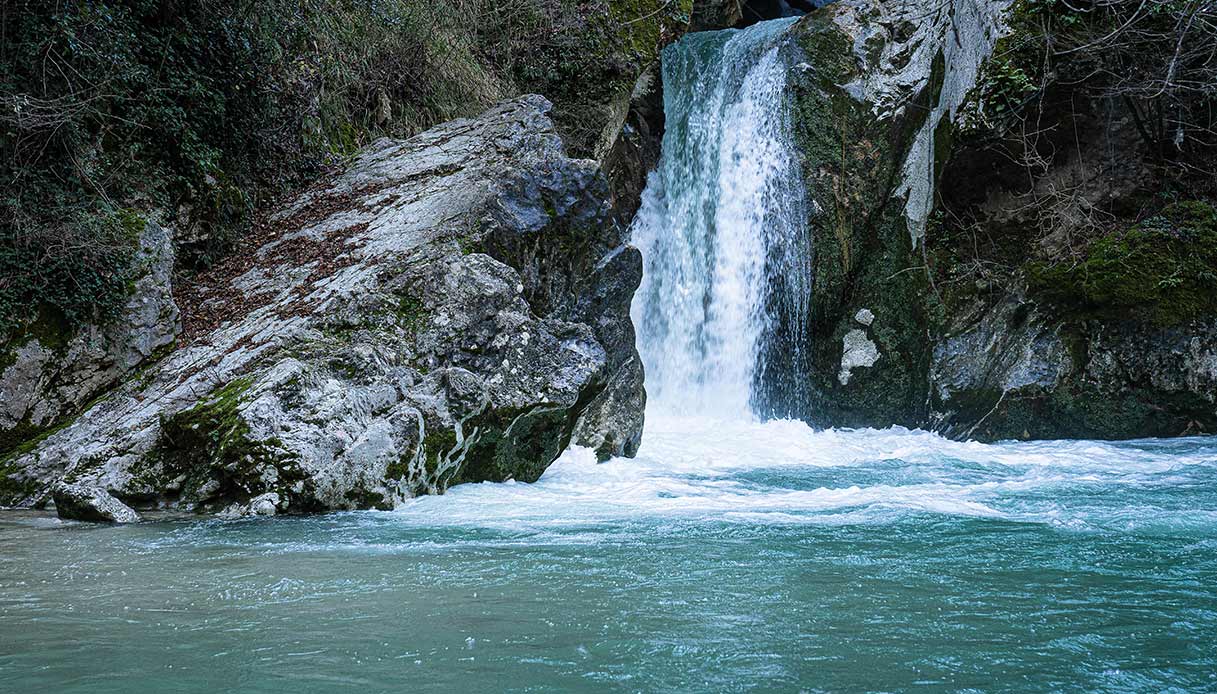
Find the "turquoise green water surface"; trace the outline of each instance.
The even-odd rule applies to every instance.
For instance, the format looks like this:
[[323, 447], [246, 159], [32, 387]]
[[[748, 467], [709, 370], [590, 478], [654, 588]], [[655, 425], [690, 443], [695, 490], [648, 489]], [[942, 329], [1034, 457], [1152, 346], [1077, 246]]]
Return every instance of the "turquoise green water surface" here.
[[65, 523], [44, 515], [10, 512], [0, 520], [0, 690], [16, 692], [468, 692], [1215, 691], [1217, 683], [1217, 440], [955, 444], [926, 433], [900, 431], [816, 432], [790, 421], [760, 424], [662, 420], [651, 425], [641, 457], [596, 465], [585, 450], [568, 452], [538, 484], [481, 484], [414, 501], [397, 511], [251, 520], [176, 520], [117, 528]]

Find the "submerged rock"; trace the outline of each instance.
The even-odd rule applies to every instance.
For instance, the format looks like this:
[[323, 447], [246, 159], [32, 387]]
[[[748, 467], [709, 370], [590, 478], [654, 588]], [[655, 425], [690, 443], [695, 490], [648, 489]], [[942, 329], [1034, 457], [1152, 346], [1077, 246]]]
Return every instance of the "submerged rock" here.
[[251, 246], [182, 289], [187, 343], [6, 466], [10, 478], [33, 488], [32, 494], [2, 501], [36, 503], [63, 476], [110, 490], [133, 504], [252, 514], [391, 506], [415, 494], [439, 493], [458, 481], [535, 480], [572, 440], [595, 447], [601, 457], [634, 453], [642, 427], [642, 375], [627, 311], [641, 274], [640, 257], [611, 213], [606, 183], [595, 162], [567, 159], [541, 97], [527, 96], [499, 105], [476, 119], [451, 121], [407, 141], [374, 142], [337, 180], [307, 193], [272, 217]]
[[60, 483], [55, 486], [52, 494], [57, 514], [61, 519], [94, 522], [123, 523], [134, 523], [143, 520], [138, 513], [114, 497], [107, 491], [99, 487], [82, 484], [74, 484]]

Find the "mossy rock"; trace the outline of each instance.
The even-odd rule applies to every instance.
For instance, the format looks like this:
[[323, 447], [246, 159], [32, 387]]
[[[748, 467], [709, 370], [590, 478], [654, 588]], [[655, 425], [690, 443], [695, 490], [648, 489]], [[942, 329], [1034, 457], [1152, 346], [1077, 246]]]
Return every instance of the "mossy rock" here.
[[1197, 394], [1183, 392], [1169, 393], [1138, 385], [1111, 392], [1087, 381], [1075, 381], [1050, 391], [1036, 390], [1009, 394], [999, 402], [998, 392], [986, 400], [978, 395], [977, 401], [985, 400], [985, 408], [974, 412], [985, 419], [974, 429], [968, 431], [968, 437], [983, 441], [1023, 439], [1060, 439], [1093, 438], [1113, 440], [1147, 437], [1167, 437], [1217, 431], [1217, 417], [1210, 402]]
[[1027, 265], [1025, 271], [1031, 291], [1071, 315], [1115, 319], [1135, 318], [1149, 321], [1159, 326], [1175, 325], [1194, 319], [1217, 315], [1217, 210], [1207, 203], [1190, 201], [1169, 205], [1159, 214], [1129, 229], [1107, 234], [1091, 244], [1084, 259], [1076, 264], [1035, 262]]
[[[294, 493], [293, 483], [307, 481], [307, 475], [300, 470], [296, 459], [284, 451], [275, 439], [261, 440], [253, 438], [248, 424], [241, 413], [252, 387], [251, 378], [240, 378], [222, 387], [193, 407], [163, 420], [161, 439], [156, 449], [134, 474], [148, 473], [148, 486], [161, 489], [170, 481], [184, 475], [183, 497], [201, 510], [216, 510], [233, 502], [243, 503], [264, 492], [275, 491], [288, 498], [294, 512], [308, 511], [308, 495]], [[266, 489], [262, 481], [262, 473], [272, 467], [279, 474], [275, 489]]]
[[565, 408], [549, 407], [538, 407], [527, 411], [503, 410], [489, 412], [476, 418], [474, 425], [482, 433], [466, 454], [464, 464], [451, 483], [516, 480], [530, 483], [538, 480], [550, 464], [569, 444], [573, 425]]
[[[57, 309], [48, 305], [40, 305], [33, 320], [17, 325], [0, 346], [0, 373], [17, 362], [18, 350], [35, 341], [43, 348], [55, 353], [63, 352], [76, 332]], [[61, 418], [57, 421], [43, 426], [35, 425], [27, 419], [6, 430], [0, 430], [0, 459], [10, 459], [30, 452], [47, 436], [70, 423], [70, 418]]]
[[[812, 349], [804, 370], [811, 385], [810, 401], [792, 415], [842, 426], [883, 426], [915, 423], [922, 418], [929, 359], [928, 334], [928, 276], [910, 236], [901, 200], [893, 194], [900, 180], [901, 167], [914, 134], [922, 127], [941, 86], [943, 70], [940, 59], [935, 65], [934, 78], [904, 115], [880, 121], [867, 105], [852, 97], [842, 86], [858, 78], [860, 67], [852, 44], [826, 12], [809, 14], [792, 29], [806, 60], [794, 82], [794, 110], [797, 144], [804, 161], [803, 176], [809, 199], [816, 203], [807, 223], [812, 237], [814, 283], [808, 324]], [[882, 354], [874, 366], [856, 369], [847, 385], [837, 379], [846, 332], [860, 327], [852, 319], [859, 308], [869, 308], [877, 318], [867, 332]]]

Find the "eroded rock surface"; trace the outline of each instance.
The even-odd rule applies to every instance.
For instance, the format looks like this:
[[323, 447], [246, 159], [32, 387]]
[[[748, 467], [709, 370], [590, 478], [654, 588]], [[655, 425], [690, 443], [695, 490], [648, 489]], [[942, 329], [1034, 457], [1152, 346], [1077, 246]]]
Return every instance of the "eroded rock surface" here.
[[1169, 326], [1156, 326], [1140, 321], [1082, 320], [1067, 321], [1029, 299], [1020, 291], [1013, 291], [994, 302], [977, 302], [957, 317], [951, 330], [935, 345], [931, 373], [935, 428], [958, 437], [988, 439], [1029, 438], [1118, 438], [1196, 434], [1217, 431], [1217, 322], [1201, 320]]
[[31, 316], [0, 352], [0, 442], [18, 443], [75, 414], [94, 397], [118, 383], [158, 350], [173, 343], [179, 329], [179, 312], [171, 292], [171, 277], [174, 261], [172, 237], [167, 229], [148, 221], [140, 232], [135, 262], [139, 264], [129, 297], [119, 315], [104, 323], [71, 330], [48, 316]]
[[370, 147], [336, 180], [301, 197], [270, 220], [276, 229], [242, 267], [220, 268], [188, 288], [187, 343], [6, 466], [10, 484], [32, 491], [8, 502], [37, 503], [60, 478], [102, 489], [137, 507], [170, 506], [238, 515], [392, 506], [408, 496], [440, 492], [457, 481], [536, 479], [571, 440], [593, 446], [602, 457], [635, 452], [642, 425], [642, 373], [628, 316], [630, 298], [640, 279], [641, 261], [610, 212], [607, 185], [595, 162], [567, 159], [540, 96], [506, 102], [476, 119], [452, 121], [404, 142], [383, 140]]
[[[951, 0], [926, 4], [887, 0], [840, 0], [800, 19], [788, 32], [802, 54], [791, 69], [792, 105], [810, 211], [808, 222], [813, 276], [807, 329], [810, 346], [798, 368], [808, 376], [807, 396], [780, 409], [784, 413], [824, 425], [863, 426], [918, 425], [925, 422], [933, 319], [925, 298], [932, 294], [922, 240], [926, 219], [933, 201], [936, 155], [949, 143], [942, 137], [1000, 34], [1002, 13], [1008, 3], [1001, 0]], [[865, 323], [856, 317], [864, 307], [870, 315]]]

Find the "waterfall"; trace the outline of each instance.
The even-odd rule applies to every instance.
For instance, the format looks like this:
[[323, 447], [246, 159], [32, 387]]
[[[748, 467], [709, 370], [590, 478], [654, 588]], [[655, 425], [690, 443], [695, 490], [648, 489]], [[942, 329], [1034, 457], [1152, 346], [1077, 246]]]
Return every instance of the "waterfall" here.
[[764, 416], [780, 412], [797, 394], [800, 380], [795, 372], [804, 348], [811, 259], [805, 226], [805, 194], [794, 144], [787, 84], [789, 49], [783, 34], [793, 18], [760, 23], [744, 29], [692, 33], [665, 49], [662, 56], [666, 126], [660, 162], [650, 176], [633, 227], [633, 240], [644, 255], [644, 277], [631, 308], [646, 369], [649, 402], [656, 412], [681, 415]]

